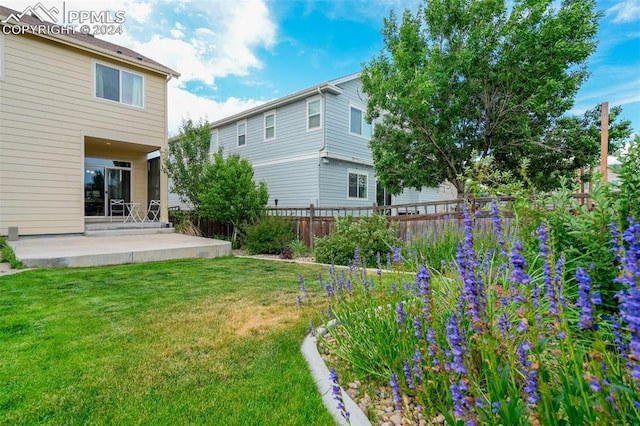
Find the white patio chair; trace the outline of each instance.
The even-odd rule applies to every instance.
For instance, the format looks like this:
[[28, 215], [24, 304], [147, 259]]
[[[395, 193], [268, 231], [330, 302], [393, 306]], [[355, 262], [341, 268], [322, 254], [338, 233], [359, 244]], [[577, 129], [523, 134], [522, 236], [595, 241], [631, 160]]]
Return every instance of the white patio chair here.
[[159, 221], [160, 207], [160, 200], [150, 200], [149, 205], [146, 216], [145, 215], [145, 220], [154, 221]]
[[121, 216], [124, 221], [126, 213], [125, 200], [123, 199], [110, 199], [110, 209], [109, 213], [111, 222], [113, 221], [114, 213], [116, 213]]

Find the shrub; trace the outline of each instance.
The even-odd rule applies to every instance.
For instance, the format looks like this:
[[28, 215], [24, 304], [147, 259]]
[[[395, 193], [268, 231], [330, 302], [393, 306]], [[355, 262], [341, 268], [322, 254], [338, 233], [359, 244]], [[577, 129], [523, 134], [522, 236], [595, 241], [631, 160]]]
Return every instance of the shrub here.
[[291, 249], [292, 255], [294, 257], [299, 257], [304, 256], [308, 254], [308, 249], [306, 245], [303, 241], [297, 239], [290, 242], [288, 247]]
[[294, 233], [293, 226], [290, 220], [282, 217], [272, 216], [266, 216], [254, 224], [246, 227], [244, 243], [247, 250], [252, 254], [281, 254], [284, 249], [294, 237]]
[[373, 215], [368, 217], [362, 217], [357, 220], [350, 216], [337, 218], [336, 229], [332, 234], [316, 241], [315, 253], [316, 261], [323, 263], [330, 263], [346, 265], [353, 259], [356, 248], [358, 248], [360, 258], [370, 266], [376, 266], [378, 255], [382, 255], [384, 260], [392, 247], [399, 245], [400, 241], [396, 235], [397, 225], [388, 223], [385, 216], [379, 215]]
[[10, 268], [15, 269], [20, 269], [24, 268], [24, 264], [16, 258], [15, 254], [11, 246], [6, 243], [5, 237], [0, 237], [0, 262], [4, 262], [9, 263]]

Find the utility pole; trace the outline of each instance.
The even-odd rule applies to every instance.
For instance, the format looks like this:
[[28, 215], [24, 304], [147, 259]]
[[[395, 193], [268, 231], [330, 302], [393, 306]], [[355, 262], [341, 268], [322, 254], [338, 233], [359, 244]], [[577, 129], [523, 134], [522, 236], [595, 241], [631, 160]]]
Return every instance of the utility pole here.
[[608, 128], [609, 124], [608, 109], [608, 102], [603, 102], [601, 106], [601, 173], [604, 181], [606, 182], [608, 179]]

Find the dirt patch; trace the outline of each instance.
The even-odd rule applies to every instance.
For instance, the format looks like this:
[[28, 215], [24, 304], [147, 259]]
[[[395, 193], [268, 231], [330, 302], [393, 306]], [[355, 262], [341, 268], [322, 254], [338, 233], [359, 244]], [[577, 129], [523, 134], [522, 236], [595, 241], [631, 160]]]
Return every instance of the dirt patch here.
[[243, 306], [236, 306], [230, 318], [228, 323], [237, 336], [242, 336], [261, 334], [273, 330], [279, 329], [292, 323], [298, 320], [300, 315], [293, 307], [277, 306], [263, 306], [253, 303], [248, 303]]

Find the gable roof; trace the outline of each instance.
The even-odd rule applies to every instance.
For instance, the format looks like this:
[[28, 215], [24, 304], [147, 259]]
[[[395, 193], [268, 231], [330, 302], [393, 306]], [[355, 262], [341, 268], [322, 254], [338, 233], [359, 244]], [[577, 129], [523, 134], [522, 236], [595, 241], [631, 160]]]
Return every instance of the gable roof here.
[[[125, 47], [100, 39], [88, 34], [83, 34], [79, 32], [66, 30], [66, 28], [56, 24], [42, 20], [34, 15], [25, 14], [20, 16], [21, 12], [5, 7], [0, 5], [0, 21], [8, 19], [8, 22], [4, 23], [0, 22], [2, 26], [19, 26], [24, 25], [25, 31], [37, 36], [93, 53], [112, 59], [172, 77], [180, 77], [179, 73], [151, 59]], [[33, 31], [28, 26], [44, 26], [48, 31]], [[19, 17], [19, 22], [14, 21]]]
[[265, 103], [258, 106], [233, 115], [210, 123], [212, 129], [258, 114], [283, 106], [314, 95], [315, 94], [328, 93], [336, 95], [343, 93], [343, 90], [338, 85], [354, 80], [359, 78], [361, 73], [359, 72], [312, 86], [307, 88]]

